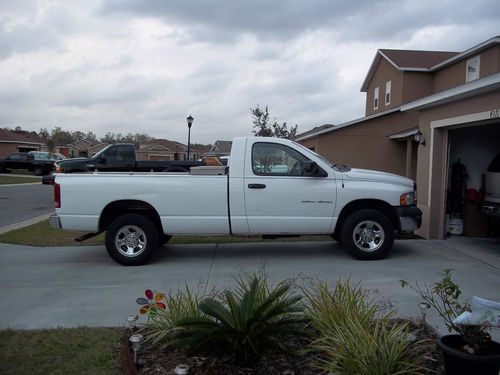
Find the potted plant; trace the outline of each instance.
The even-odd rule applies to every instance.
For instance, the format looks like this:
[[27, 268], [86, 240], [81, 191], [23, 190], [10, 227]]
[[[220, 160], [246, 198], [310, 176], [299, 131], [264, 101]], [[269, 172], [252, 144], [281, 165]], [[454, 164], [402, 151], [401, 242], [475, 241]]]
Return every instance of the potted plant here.
[[498, 375], [500, 368], [500, 343], [492, 341], [490, 333], [491, 325], [486, 322], [474, 325], [468, 324], [458, 324], [456, 318], [471, 310], [470, 302], [460, 302], [461, 289], [452, 279], [452, 270], [444, 269], [444, 276], [441, 280], [430, 285], [411, 284], [401, 279], [401, 286], [411, 288], [443, 318], [444, 322], [450, 333], [454, 331], [457, 333], [442, 336], [437, 339], [437, 344], [443, 354], [445, 373], [449, 375]]

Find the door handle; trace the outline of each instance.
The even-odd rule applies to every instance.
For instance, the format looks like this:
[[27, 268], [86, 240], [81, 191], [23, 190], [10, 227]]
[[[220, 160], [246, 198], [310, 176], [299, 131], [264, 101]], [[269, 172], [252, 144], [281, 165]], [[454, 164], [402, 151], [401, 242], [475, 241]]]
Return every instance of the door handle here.
[[262, 189], [266, 188], [266, 185], [264, 184], [250, 184], [249, 183], [248, 188], [253, 189]]

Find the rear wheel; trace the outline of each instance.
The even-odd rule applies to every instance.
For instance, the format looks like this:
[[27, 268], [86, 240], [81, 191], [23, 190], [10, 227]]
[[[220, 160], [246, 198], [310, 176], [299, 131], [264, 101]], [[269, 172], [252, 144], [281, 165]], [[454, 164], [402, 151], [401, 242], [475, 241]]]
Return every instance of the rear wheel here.
[[392, 246], [394, 239], [394, 229], [390, 220], [382, 213], [378, 211], [370, 209], [365, 209], [354, 212], [350, 215], [343, 224], [340, 238], [343, 245], [350, 253], [353, 257], [363, 260], [372, 260], [381, 259], [385, 257]]
[[110, 225], [107, 230], [106, 237], [106, 247], [109, 255], [117, 262], [123, 265], [132, 266], [145, 264], [154, 253], [158, 246], [159, 242], [159, 235], [156, 227], [151, 220], [142, 215], [136, 214], [125, 214], [115, 219]]

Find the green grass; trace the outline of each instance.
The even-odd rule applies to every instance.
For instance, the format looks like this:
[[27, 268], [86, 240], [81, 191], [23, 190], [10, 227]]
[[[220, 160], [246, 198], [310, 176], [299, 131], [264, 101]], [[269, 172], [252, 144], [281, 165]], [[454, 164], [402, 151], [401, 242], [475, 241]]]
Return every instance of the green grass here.
[[0, 185], [20, 184], [23, 183], [40, 183], [42, 179], [40, 178], [19, 177], [9, 176], [0, 176]]
[[115, 328], [78, 328], [72, 329], [38, 330], [30, 331], [0, 330], [0, 371], [3, 375], [26, 374], [34, 375], [57, 374], [88, 374], [99, 375], [120, 373], [119, 351], [120, 347], [120, 340], [124, 334], [123, 330]]
[[[65, 231], [54, 229], [50, 227], [48, 220], [30, 226], [14, 230], [0, 235], [0, 243], [5, 243], [40, 247], [53, 246], [59, 246], [82, 245], [86, 246], [97, 245], [104, 245], [104, 233], [81, 243], [74, 241], [74, 238], [81, 236], [84, 232]], [[223, 243], [267, 242], [272, 241], [286, 242], [309, 241], [331, 241], [330, 236], [306, 236], [294, 238], [286, 238], [274, 240], [263, 240], [258, 236], [252, 236], [248, 237], [244, 236], [191, 236], [179, 235], [172, 238], [168, 244], [200, 244]]]

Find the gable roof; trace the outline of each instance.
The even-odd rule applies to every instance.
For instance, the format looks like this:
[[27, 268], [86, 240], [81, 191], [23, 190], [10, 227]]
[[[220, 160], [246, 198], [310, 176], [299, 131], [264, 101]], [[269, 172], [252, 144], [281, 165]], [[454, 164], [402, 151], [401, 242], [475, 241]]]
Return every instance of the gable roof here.
[[149, 148], [149, 149], [156, 146], [161, 146], [165, 148], [174, 152], [178, 152], [187, 151], [187, 146], [179, 142], [167, 140], [168, 139], [155, 139], [141, 143], [140, 148], [141, 149]]
[[46, 143], [40, 138], [36, 132], [30, 132], [17, 129], [18, 130], [11, 130], [0, 128], [0, 143], [16, 143], [31, 144], [42, 145]]
[[214, 151], [225, 152], [229, 153], [231, 150], [232, 145], [232, 141], [229, 141], [217, 140], [210, 151]]
[[381, 60], [385, 59], [398, 70], [403, 71], [414, 71], [427, 72], [434, 66], [459, 54], [458, 52], [430, 51], [404, 50], [379, 49], [377, 52], [363, 83], [361, 88], [361, 92], [366, 92], [370, 83]]
[[403, 71], [431, 72], [442, 68], [455, 62], [469, 57], [495, 44], [500, 44], [500, 36], [495, 36], [485, 41], [462, 52], [428, 51], [406, 50], [379, 49], [377, 52], [363, 83], [361, 87], [361, 92], [366, 92], [381, 59], [385, 59], [398, 70]]

